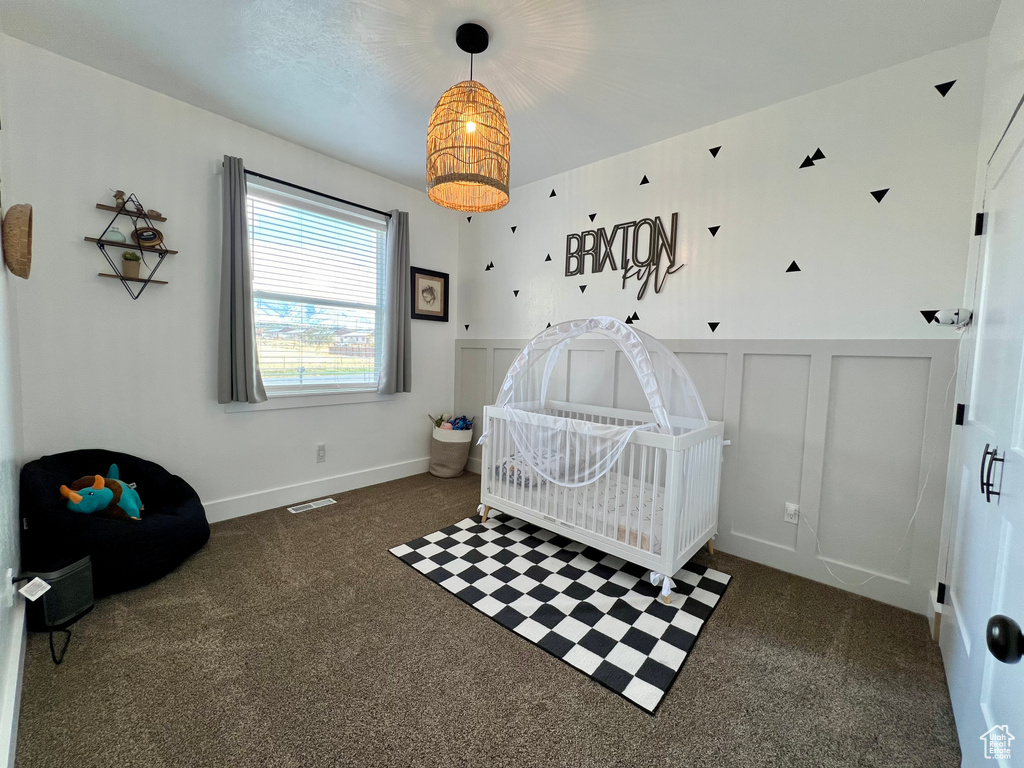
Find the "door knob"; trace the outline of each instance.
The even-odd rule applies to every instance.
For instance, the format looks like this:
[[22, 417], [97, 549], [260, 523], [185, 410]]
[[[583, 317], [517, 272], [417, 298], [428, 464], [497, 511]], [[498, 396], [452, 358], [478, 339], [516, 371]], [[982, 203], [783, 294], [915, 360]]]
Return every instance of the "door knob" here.
[[986, 629], [986, 640], [989, 651], [996, 659], [1004, 663], [1011, 664], [1018, 663], [1024, 654], [1024, 634], [1018, 624], [1012, 619], [1003, 615], [994, 615], [989, 619]]

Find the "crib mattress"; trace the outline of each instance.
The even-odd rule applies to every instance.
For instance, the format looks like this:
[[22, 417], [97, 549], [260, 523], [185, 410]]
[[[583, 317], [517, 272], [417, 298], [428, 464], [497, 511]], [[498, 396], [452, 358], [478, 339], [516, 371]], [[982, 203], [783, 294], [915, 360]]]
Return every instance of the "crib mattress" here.
[[616, 540], [629, 546], [660, 555], [665, 488], [649, 481], [643, 484], [635, 477], [631, 483], [628, 474], [612, 471], [595, 482], [579, 488], [567, 488], [550, 482], [528, 469], [521, 469], [514, 460], [505, 459], [494, 466], [491, 491], [494, 495], [522, 505], [540, 514]]

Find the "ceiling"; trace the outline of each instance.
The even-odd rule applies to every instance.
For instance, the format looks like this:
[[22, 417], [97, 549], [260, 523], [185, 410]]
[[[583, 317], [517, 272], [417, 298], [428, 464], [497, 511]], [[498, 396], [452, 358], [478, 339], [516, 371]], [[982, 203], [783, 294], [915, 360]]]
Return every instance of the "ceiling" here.
[[468, 77], [469, 57], [455, 47], [454, 30], [464, 21], [479, 22], [491, 32], [491, 48], [476, 58], [475, 77], [495, 93], [506, 108], [512, 139], [511, 186], [527, 183], [988, 34], [1000, 0], [482, 0], [46, 0], [2, 0], [3, 31], [12, 36], [406, 184], [423, 189], [426, 125], [435, 101], [447, 87]]

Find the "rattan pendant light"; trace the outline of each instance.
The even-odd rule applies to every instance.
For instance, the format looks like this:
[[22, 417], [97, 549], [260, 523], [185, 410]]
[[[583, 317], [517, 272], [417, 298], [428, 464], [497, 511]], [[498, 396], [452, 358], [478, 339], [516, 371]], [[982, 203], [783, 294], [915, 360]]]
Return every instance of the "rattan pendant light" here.
[[472, 78], [472, 55], [486, 50], [489, 38], [487, 31], [477, 24], [468, 23], [460, 26], [456, 34], [456, 42], [462, 50], [471, 54], [470, 79], [456, 84], [442, 94], [430, 117], [427, 138], [426, 188], [430, 199], [442, 206], [460, 211], [479, 212], [497, 210], [509, 202], [509, 172], [510, 138], [505, 113], [498, 99], [485, 87]]

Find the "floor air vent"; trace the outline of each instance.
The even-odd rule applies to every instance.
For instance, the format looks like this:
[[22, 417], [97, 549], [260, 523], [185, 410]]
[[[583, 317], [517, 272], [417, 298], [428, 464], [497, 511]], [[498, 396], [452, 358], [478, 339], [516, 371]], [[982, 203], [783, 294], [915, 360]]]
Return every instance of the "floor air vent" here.
[[337, 502], [332, 497], [323, 499], [303, 504], [288, 508], [288, 511], [294, 514], [311, 510], [317, 508], [334, 504]]

